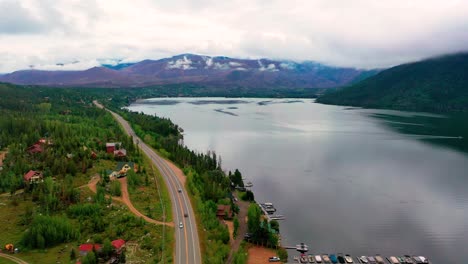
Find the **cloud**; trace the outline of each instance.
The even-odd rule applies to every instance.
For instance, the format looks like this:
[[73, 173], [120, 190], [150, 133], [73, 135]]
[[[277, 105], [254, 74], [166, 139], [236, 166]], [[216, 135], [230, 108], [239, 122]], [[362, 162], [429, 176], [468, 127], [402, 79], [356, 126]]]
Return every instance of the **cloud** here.
[[43, 31], [46, 29], [45, 25], [26, 8], [22, 6], [19, 2], [6, 0], [7, 1], [0, 2], [0, 13], [1, 17], [0, 22], [0, 34], [14, 34], [35, 33]]
[[104, 0], [0, 0], [0, 73], [27, 68], [31, 65], [38, 67], [74, 60], [89, 62], [102, 58], [118, 58], [125, 62], [132, 62], [145, 59], [157, 59], [183, 53], [193, 53], [255, 59], [263, 58], [284, 59], [295, 61], [311, 60], [331, 65], [364, 68], [385, 67], [442, 54], [468, 50], [468, 2], [461, 0], [384, 0], [380, 1], [368, 0], [343, 1], [339, 0], [270, 0], [241, 0], [225, 1], [203, 0], [156, 1], [150, 0], [124, 0], [111, 2]]

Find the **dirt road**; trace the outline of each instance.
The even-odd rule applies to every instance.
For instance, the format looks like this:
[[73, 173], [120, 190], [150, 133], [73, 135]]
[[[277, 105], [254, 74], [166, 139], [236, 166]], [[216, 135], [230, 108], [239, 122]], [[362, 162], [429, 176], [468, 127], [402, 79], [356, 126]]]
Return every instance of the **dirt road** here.
[[[121, 183], [122, 198], [116, 197], [112, 197], [113, 200], [116, 201], [120, 202], [126, 205], [128, 208], [135, 216], [143, 218], [146, 222], [152, 223], [160, 225], [164, 225], [174, 227], [174, 223], [172, 222], [162, 222], [148, 217], [143, 214], [134, 207], [130, 199], [129, 193], [128, 192], [128, 188], [127, 179], [124, 177], [117, 180]], [[94, 176], [88, 184], [89, 189], [95, 193], [96, 193], [96, 184], [98, 183], [100, 178], [98, 176]]]

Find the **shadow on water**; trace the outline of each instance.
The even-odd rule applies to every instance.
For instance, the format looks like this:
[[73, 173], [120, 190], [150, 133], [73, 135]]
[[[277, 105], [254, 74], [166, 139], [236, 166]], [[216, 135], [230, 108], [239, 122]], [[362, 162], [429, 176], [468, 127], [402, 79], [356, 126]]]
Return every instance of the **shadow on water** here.
[[384, 125], [401, 133], [419, 140], [432, 144], [448, 147], [468, 154], [468, 113], [459, 113], [442, 116], [432, 115], [398, 115], [378, 113], [374, 113], [369, 115], [380, 120]]

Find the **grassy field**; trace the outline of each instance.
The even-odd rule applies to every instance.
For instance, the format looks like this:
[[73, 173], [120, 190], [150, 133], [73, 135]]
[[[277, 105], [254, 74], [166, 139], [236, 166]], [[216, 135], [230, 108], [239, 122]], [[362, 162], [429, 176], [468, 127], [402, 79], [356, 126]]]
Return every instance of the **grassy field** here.
[[[106, 237], [112, 240], [121, 238], [129, 242], [127, 254], [127, 260], [133, 263], [146, 263], [153, 260], [160, 263], [164, 258], [164, 263], [172, 263], [174, 236], [174, 228], [166, 227], [163, 241], [163, 230], [162, 226], [147, 223], [131, 214], [125, 206], [119, 203], [113, 203], [104, 209], [102, 217], [107, 226], [102, 232], [91, 232], [92, 220], [85, 220], [71, 219], [74, 224], [81, 229], [81, 236], [78, 240], [42, 250], [35, 250], [23, 251], [20, 247], [20, 253], [15, 256], [31, 263], [71, 263], [70, 254], [72, 247], [77, 251], [79, 245], [88, 241], [93, 241], [101, 244]], [[20, 194], [13, 197], [8, 195], [0, 196], [0, 224], [3, 228], [0, 237], [0, 247], [8, 243], [12, 243], [16, 246], [20, 240], [23, 233], [28, 227], [22, 224], [23, 215], [28, 207], [38, 211], [40, 207], [32, 202], [28, 194]], [[151, 185], [146, 188], [151, 199], [142, 201], [144, 197], [138, 189], [131, 200], [142, 206], [152, 203], [154, 207], [153, 217], [161, 220], [160, 203], [155, 187]], [[74, 186], [82, 186], [88, 182], [91, 174], [97, 173], [104, 168], [113, 168], [116, 163], [109, 161], [96, 162], [97, 166], [86, 175], [77, 175], [74, 182]], [[80, 191], [81, 203], [86, 203], [96, 195], [84, 186]], [[166, 200], [168, 213], [171, 217], [170, 204], [165, 188], [162, 193]], [[12, 263], [8, 260], [0, 259], [0, 263]], [[58, 214], [66, 215], [64, 211]]]
[[15, 264], [16, 262], [11, 261], [7, 259], [3, 258], [0, 257], [0, 264]]
[[[146, 157], [143, 165], [146, 169], [146, 173], [148, 176], [148, 184], [145, 183], [145, 179], [141, 179], [143, 184], [136, 188], [130, 188], [129, 191], [130, 197], [133, 204], [138, 210], [147, 216], [156, 220], [168, 222], [172, 222], [172, 215], [171, 202], [167, 188], [161, 175], [157, 168], [150, 165], [150, 162]], [[163, 219], [163, 210], [161, 205], [164, 205], [166, 220]], [[159, 194], [160, 194], [162, 199], [161, 200]], [[143, 174], [141, 177], [145, 177]]]

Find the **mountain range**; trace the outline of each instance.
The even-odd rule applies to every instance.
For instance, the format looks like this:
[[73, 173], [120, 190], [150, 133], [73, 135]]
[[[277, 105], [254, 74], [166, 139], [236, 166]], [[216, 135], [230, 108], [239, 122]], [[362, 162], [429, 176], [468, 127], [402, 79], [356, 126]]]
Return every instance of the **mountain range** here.
[[156, 60], [145, 60], [135, 63], [123, 63], [115, 65], [104, 64], [100, 66], [80, 71], [21, 70], [6, 74], [0, 76], [0, 81], [24, 85], [28, 85], [88, 87], [145, 87], [159, 85], [188, 83], [211, 87], [264, 88], [324, 88], [337, 87], [350, 84], [376, 74], [378, 70], [363, 70], [352, 68], [333, 67], [313, 62], [299, 62], [264, 59], [253, 60], [249, 59], [237, 59], [220, 56], [214, 57], [190, 54], [183, 54], [172, 57]]
[[371, 77], [353, 85], [343, 88], [333, 92], [326, 93], [318, 98], [316, 102], [332, 104], [367, 107], [372, 108], [386, 108], [406, 110], [439, 112], [460, 111], [468, 111], [468, 53], [460, 53], [420, 61], [412, 63], [404, 64], [385, 70]]

